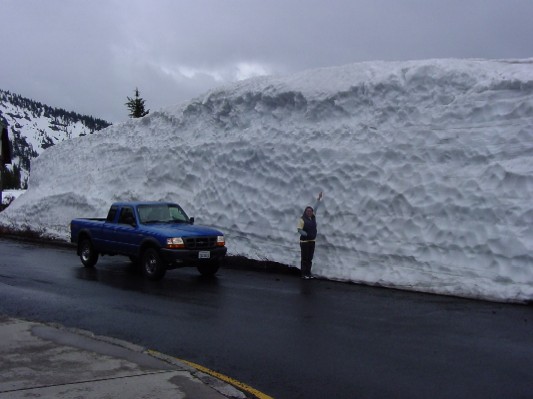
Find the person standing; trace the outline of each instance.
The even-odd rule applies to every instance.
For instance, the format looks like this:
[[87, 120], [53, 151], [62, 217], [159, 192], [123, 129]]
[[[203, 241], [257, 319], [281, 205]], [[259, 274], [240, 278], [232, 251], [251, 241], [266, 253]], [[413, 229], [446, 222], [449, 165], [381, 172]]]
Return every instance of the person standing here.
[[320, 192], [314, 207], [308, 206], [305, 209], [302, 216], [298, 222], [297, 229], [300, 236], [301, 260], [301, 274], [302, 278], [307, 279], [313, 278], [311, 272], [312, 264], [315, 248], [315, 242], [317, 234], [317, 225], [315, 213], [317, 211], [322, 199], [323, 193]]

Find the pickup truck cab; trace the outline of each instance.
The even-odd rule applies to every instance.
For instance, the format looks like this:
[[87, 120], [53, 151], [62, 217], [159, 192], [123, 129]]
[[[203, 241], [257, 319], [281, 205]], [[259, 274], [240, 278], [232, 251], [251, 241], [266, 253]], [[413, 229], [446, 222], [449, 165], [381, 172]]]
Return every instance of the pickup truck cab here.
[[210, 227], [194, 225], [194, 218], [189, 218], [183, 209], [176, 203], [158, 202], [118, 202], [112, 204], [106, 219], [94, 218], [80, 218], [71, 220], [71, 242], [77, 244], [77, 252], [84, 267], [93, 267], [97, 262], [100, 255], [126, 255], [134, 262], [139, 262], [144, 275], [151, 280], [158, 280], [164, 277], [167, 270], [187, 266], [196, 266], [202, 275], [213, 275], [218, 271], [221, 261], [227, 253], [224, 234], [218, 230]]

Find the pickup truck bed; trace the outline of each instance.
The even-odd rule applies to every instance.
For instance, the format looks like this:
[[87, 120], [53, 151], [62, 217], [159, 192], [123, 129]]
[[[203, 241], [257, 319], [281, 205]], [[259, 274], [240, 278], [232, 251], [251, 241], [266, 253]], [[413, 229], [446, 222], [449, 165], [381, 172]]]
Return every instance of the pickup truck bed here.
[[212, 227], [194, 225], [194, 218], [189, 218], [178, 204], [162, 202], [122, 202], [112, 204], [107, 218], [80, 218], [71, 220], [71, 242], [77, 243], [77, 252], [84, 266], [93, 268], [101, 255], [119, 255], [128, 256], [133, 261], [140, 264], [143, 272], [148, 279], [157, 280], [163, 278], [167, 270], [187, 266], [196, 266], [202, 275], [214, 275], [218, 270], [221, 260], [225, 257], [227, 250], [223, 233]]

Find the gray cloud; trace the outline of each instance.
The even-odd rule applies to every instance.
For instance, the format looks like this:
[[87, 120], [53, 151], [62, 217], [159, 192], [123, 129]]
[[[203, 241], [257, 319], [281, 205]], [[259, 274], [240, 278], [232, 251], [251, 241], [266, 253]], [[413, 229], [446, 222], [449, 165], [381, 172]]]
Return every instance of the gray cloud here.
[[128, 118], [124, 103], [138, 86], [148, 107], [153, 110], [187, 100], [219, 85], [258, 74], [282, 74], [312, 68], [375, 60], [401, 60], [431, 58], [533, 58], [533, 26], [530, 22], [533, 11], [531, 0], [358, 0], [180, 0], [71, 0], [2, 0], [0, 8], [3, 19], [0, 30], [3, 40], [0, 87], [51, 105], [117, 122]]

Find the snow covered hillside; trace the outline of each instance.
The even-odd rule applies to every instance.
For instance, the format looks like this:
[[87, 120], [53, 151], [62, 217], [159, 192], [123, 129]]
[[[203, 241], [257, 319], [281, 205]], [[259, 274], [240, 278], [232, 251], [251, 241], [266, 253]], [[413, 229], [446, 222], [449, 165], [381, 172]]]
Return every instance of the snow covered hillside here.
[[8, 128], [13, 150], [13, 164], [7, 167], [12, 170], [14, 164], [21, 169], [22, 184], [29, 175], [31, 160], [46, 149], [61, 141], [70, 139], [74, 137], [85, 136], [110, 125], [108, 122], [88, 116], [84, 116], [79, 114], [48, 106], [41, 103], [4, 90], [0, 90], [0, 118]]
[[144, 118], [109, 127], [95, 135], [65, 141], [43, 152], [33, 163], [28, 190], [0, 215], [0, 223], [16, 227], [32, 226], [48, 234], [68, 240], [68, 223], [72, 217], [104, 217], [112, 200], [170, 200], [179, 202], [198, 223], [214, 224], [226, 232], [229, 252], [299, 266], [297, 220], [319, 191], [324, 191], [325, 201], [317, 216], [319, 232], [313, 272], [326, 278], [430, 292], [505, 301], [529, 301], [533, 300], [533, 91], [533, 59], [523, 60], [436, 60], [405, 62], [374, 62], [308, 71], [285, 77], [256, 78], [215, 90], [187, 103], [154, 112]]

